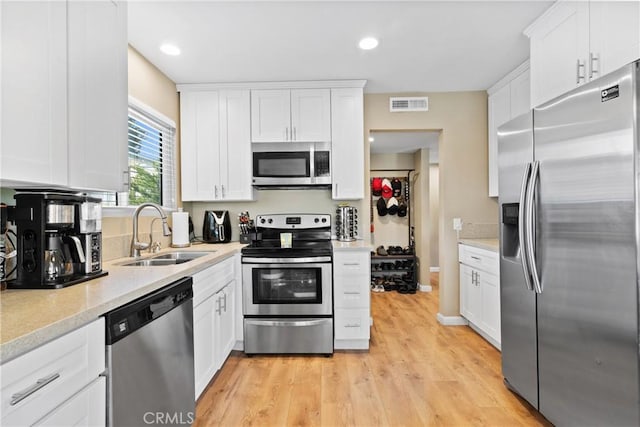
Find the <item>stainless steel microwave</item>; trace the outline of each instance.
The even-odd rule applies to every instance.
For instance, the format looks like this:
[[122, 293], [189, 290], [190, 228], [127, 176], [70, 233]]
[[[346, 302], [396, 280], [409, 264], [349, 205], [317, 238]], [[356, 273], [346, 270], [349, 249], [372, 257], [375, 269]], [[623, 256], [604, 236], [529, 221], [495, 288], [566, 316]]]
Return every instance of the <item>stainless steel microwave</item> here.
[[330, 150], [330, 143], [324, 142], [306, 143], [292, 142], [284, 143], [252, 143], [253, 169], [253, 185], [257, 187], [276, 187], [327, 186], [331, 185]]

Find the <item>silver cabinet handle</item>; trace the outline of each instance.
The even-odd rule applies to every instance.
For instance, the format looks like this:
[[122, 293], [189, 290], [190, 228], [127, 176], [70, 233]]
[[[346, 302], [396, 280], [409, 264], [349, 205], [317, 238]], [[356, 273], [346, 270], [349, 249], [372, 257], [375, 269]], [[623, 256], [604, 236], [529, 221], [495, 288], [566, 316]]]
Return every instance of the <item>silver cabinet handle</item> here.
[[[600, 61], [599, 55], [591, 53], [590, 51], [589, 58], [589, 78], [590, 80], [594, 78], [594, 74], [599, 74], [599, 64], [600, 66], [599, 59]], [[597, 62], [597, 68], [595, 64], [595, 63]]]
[[130, 189], [130, 177], [129, 170], [124, 170], [123, 173], [123, 189], [127, 191]]
[[334, 193], [334, 197], [338, 197], [338, 183], [334, 183], [333, 186]]
[[521, 262], [526, 286], [529, 291], [534, 291], [532, 283], [531, 274], [529, 270], [526, 246], [526, 229], [525, 225], [526, 199], [526, 194], [531, 171], [531, 163], [527, 163], [525, 169], [522, 180], [520, 194], [518, 218], [518, 231], [520, 247]]
[[[585, 67], [585, 63], [579, 59], [578, 58], [576, 65], [576, 84], [580, 84], [582, 79], [583, 82], [585, 79], [584, 69]], [[581, 73], [581, 68], [583, 71], [582, 75]]]
[[526, 197], [526, 201], [527, 211], [525, 215], [527, 242], [526, 248], [529, 267], [533, 281], [534, 288], [535, 292], [539, 294], [542, 293], [542, 287], [537, 270], [537, 264], [535, 256], [535, 251], [534, 242], [536, 234], [535, 223], [535, 213], [534, 198], [537, 186], [539, 173], [539, 161], [535, 161], [533, 166]]
[[472, 259], [480, 261], [481, 259], [480, 257], [472, 256], [469, 257], [472, 258]]
[[479, 272], [476, 272], [476, 286], [480, 286], [479, 280], [480, 282], [479, 276]]
[[358, 266], [361, 264], [357, 263], [343, 263], [344, 266]]
[[219, 296], [216, 300], [216, 308], [215, 310], [218, 315], [221, 315], [221, 299]]
[[343, 294], [348, 295], [360, 295], [360, 292], [354, 291], [344, 291]]
[[360, 326], [360, 324], [345, 324], [344, 327], [347, 328], [359, 328]]
[[217, 199], [218, 199], [218, 187], [216, 184], [214, 187], [215, 191], [215, 195], [214, 198]]
[[296, 127], [293, 127], [293, 132], [292, 130], [293, 136], [293, 141], [296, 141], [297, 139], [296, 131]]
[[471, 281], [472, 285], [476, 286], [475, 285], [475, 271], [472, 270], [472, 283]]
[[285, 141], [289, 141], [289, 129], [287, 126], [285, 129]]
[[45, 377], [37, 380], [36, 383], [30, 386], [24, 390], [14, 394], [11, 397], [10, 405], [13, 406], [20, 402], [37, 391], [41, 389], [55, 380], [60, 377], [60, 373], [55, 373]]
[[227, 310], [227, 295], [225, 292], [223, 296], [224, 306], [224, 311], [226, 314]]
[[225, 198], [225, 186], [223, 185], [221, 185], [221, 190], [222, 198]]

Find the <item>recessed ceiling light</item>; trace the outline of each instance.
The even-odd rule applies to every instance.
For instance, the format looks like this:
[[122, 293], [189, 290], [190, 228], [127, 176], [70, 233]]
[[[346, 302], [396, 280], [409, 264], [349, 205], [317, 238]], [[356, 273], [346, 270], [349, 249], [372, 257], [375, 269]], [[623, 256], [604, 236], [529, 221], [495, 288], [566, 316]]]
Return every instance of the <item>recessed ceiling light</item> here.
[[374, 142], [374, 137], [369, 137], [369, 142]]
[[168, 43], [165, 43], [160, 46], [160, 50], [167, 55], [174, 56], [180, 55], [181, 51], [178, 47], [172, 44]]
[[359, 43], [359, 47], [364, 50], [370, 50], [376, 48], [378, 45], [378, 41], [376, 38], [370, 37], [366, 37], [362, 39], [361, 39]]

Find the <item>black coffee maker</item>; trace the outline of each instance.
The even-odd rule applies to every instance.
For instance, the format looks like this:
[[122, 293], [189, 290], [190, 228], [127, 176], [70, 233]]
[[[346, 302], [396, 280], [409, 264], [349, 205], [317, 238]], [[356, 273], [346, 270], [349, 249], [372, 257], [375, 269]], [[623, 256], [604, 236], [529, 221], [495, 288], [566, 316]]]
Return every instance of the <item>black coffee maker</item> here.
[[226, 243], [231, 241], [231, 225], [229, 213], [228, 211], [219, 211], [207, 210], [204, 215], [203, 228], [203, 240], [208, 243]]
[[45, 289], [65, 287], [98, 277], [106, 275], [101, 266], [101, 200], [78, 193], [57, 191], [20, 192], [14, 195], [16, 201], [15, 222], [17, 229], [17, 238], [18, 254], [16, 279], [7, 283], [9, 288], [30, 289]]

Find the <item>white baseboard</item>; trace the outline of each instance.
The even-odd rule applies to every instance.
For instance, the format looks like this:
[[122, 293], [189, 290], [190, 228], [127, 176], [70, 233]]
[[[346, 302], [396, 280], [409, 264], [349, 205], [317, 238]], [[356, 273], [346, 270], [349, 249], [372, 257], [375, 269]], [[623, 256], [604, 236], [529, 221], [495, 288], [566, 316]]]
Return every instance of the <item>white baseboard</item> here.
[[334, 340], [334, 350], [369, 350], [369, 339], [350, 339], [352, 340], [347, 339], [343, 340], [343, 339]]
[[430, 267], [430, 272], [438, 272], [440, 271], [440, 267]]
[[432, 287], [431, 285], [419, 284], [419, 291], [422, 292], [432, 292]]
[[460, 316], [445, 316], [438, 312], [437, 317], [438, 322], [444, 326], [464, 326], [468, 325], [468, 322], [464, 317]]

